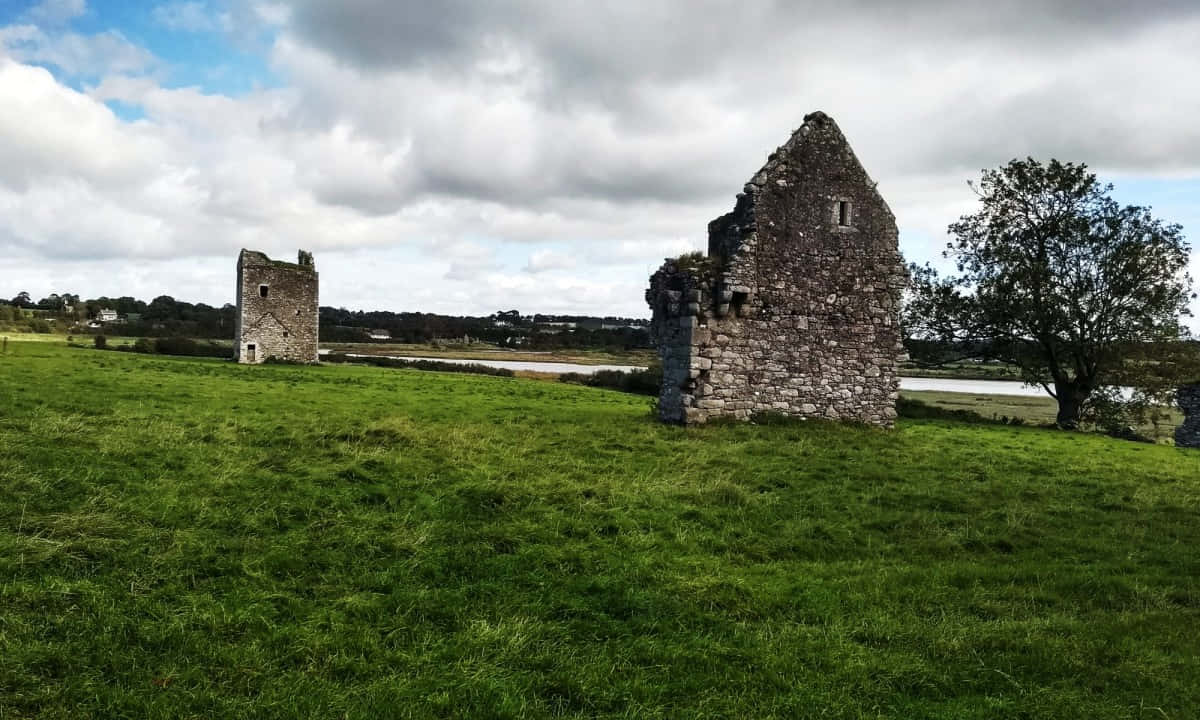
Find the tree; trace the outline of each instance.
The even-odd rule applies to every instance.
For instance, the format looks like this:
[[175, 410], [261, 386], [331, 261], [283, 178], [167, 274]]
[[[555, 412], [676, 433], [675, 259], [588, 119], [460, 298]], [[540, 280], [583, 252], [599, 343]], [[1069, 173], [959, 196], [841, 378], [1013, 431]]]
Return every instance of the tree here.
[[20, 308], [32, 308], [34, 305], [29, 293], [25, 291], [20, 291], [10, 302], [11, 305]]
[[144, 315], [147, 320], [166, 321], [164, 320], [178, 319], [178, 303], [170, 296], [163, 295], [154, 298], [145, 310]]
[[1186, 273], [1189, 250], [1180, 226], [1154, 219], [1147, 207], [1121, 206], [1110, 197], [1112, 185], [1101, 185], [1085, 165], [1051, 161], [1045, 166], [1029, 157], [983, 173], [979, 186], [972, 184], [982, 206], [977, 213], [963, 216], [948, 228], [953, 240], [943, 255], [955, 262], [958, 274], [941, 278], [933, 268], [912, 266], [913, 283], [904, 318], [913, 338], [934, 340], [942, 358], [974, 356], [1002, 360], [1018, 367], [1025, 382], [1042, 386], [1058, 403], [1057, 424], [1062, 427], [1076, 427], [1093, 396], [1111, 398], [1115, 385], [1163, 386], [1163, 377], [1188, 362], [1159, 362], [1162, 350], [1173, 352], [1184, 333], [1179, 320], [1188, 313], [1192, 279]]

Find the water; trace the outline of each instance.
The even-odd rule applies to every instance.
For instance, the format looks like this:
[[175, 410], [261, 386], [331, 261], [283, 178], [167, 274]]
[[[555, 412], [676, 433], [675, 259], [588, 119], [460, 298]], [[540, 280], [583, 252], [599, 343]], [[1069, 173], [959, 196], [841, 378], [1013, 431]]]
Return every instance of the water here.
[[[986, 395], [1006, 395], [1032, 397], [1043, 397], [1047, 395], [1042, 388], [1027, 386], [1018, 381], [980, 380], [968, 380], [941, 378], [915, 378], [903, 377], [900, 381], [901, 389], [915, 391], [934, 391]], [[528, 371], [559, 374], [564, 373], [592, 374], [602, 370], [616, 370], [621, 371], [644, 370], [643, 366], [617, 365], [589, 365], [559, 362], [514, 361], [485, 359], [425, 358], [410, 356], [389, 356], [384, 357], [403, 360], [431, 360], [456, 364], [476, 364], [519, 371]], [[351, 357], [381, 357], [376, 355], [347, 354]]]
[[1030, 397], [1050, 397], [1040, 386], [1029, 386], [1017, 381], [981, 380], [970, 380], [946, 378], [923, 378], [901, 377], [900, 382], [901, 390], [918, 391], [934, 391], [986, 395], [1006, 395]]
[[629, 371], [647, 369], [640, 366], [614, 365], [589, 365], [559, 362], [542, 362], [477, 359], [466, 359], [435, 357], [422, 357], [395, 355], [385, 356], [347, 353], [347, 357], [384, 357], [401, 360], [426, 360], [464, 365], [475, 364], [518, 371], [529, 371], [558, 374], [567, 373], [593, 374], [603, 370]]

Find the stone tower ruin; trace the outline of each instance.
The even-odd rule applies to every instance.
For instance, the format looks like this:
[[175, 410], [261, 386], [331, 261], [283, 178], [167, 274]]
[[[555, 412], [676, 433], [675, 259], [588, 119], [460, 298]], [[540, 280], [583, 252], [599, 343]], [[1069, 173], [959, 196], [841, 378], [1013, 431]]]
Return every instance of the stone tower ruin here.
[[898, 366], [904, 357], [897, 305], [908, 277], [898, 250], [898, 233], [894, 217], [832, 118], [814, 111], [745, 186], [732, 211], [708, 224], [708, 255], [697, 253], [666, 262], [652, 277], [645, 297], [653, 312], [651, 330], [663, 362], [663, 380], [658, 407], [662, 421], [691, 424], [722, 416], [744, 419], [761, 412], [856, 421], [890, 426], [896, 416]]
[[318, 363], [318, 277], [311, 253], [299, 250], [297, 264], [271, 260], [264, 253], [242, 249], [238, 261], [237, 316], [235, 335], [235, 357], [239, 363], [260, 363], [269, 358], [297, 362]]

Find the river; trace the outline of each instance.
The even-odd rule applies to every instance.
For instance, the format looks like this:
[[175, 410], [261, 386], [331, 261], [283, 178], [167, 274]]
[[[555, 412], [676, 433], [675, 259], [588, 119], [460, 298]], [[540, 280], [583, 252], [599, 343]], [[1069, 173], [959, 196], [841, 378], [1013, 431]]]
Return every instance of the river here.
[[[921, 378], [901, 377], [901, 389], [913, 391], [933, 391], [988, 395], [1003, 395], [1035, 397], [1047, 396], [1042, 388], [1027, 386], [1018, 381], [980, 380], [968, 380], [944, 378]], [[592, 365], [558, 362], [542, 362], [477, 359], [437, 358], [391, 355], [388, 358], [404, 360], [429, 360], [457, 364], [476, 364], [519, 371], [530, 371], [556, 374], [567, 373], [591, 374], [603, 370], [627, 371], [645, 369], [639, 366], [617, 365]], [[377, 355], [364, 355], [350, 353], [349, 357], [382, 357]]]

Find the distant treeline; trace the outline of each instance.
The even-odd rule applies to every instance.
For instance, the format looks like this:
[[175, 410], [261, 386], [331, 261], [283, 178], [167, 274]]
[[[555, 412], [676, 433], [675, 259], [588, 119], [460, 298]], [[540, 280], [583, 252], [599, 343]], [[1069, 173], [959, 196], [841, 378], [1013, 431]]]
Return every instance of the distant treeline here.
[[369, 331], [384, 331], [388, 338], [379, 340], [400, 343], [428, 343], [438, 340], [470, 339], [505, 346], [531, 349], [586, 348], [632, 349], [651, 347], [646, 320], [610, 317], [535, 315], [522, 316], [516, 311], [501, 311], [488, 316], [451, 316], [417, 312], [353, 311], [342, 308], [320, 307], [320, 339], [326, 342], [359, 342], [370, 339], [366, 336]]
[[[535, 350], [569, 348], [637, 349], [651, 347], [646, 320], [633, 318], [551, 315], [522, 315], [516, 310], [500, 311], [488, 316], [452, 316], [418, 312], [358, 311], [325, 306], [319, 309], [320, 340], [324, 342], [370, 342], [372, 333], [384, 336], [374, 341], [421, 343], [467, 339]], [[232, 303], [219, 307], [177, 300], [164, 294], [147, 303], [129, 296], [83, 299], [71, 293], [53, 294], [36, 302], [24, 291], [7, 301], [0, 300], [0, 330], [35, 332], [90, 332], [116, 336], [151, 337], [232, 338], [236, 325], [236, 308]], [[113, 311], [117, 319], [104, 321], [101, 327], [87, 327], [103, 320], [102, 311]]]
[[[71, 293], [53, 294], [34, 303], [26, 292], [22, 292], [7, 302], [0, 300], [0, 328], [34, 332], [93, 332], [116, 336], [157, 337], [232, 338], [236, 320], [236, 309], [231, 303], [219, 308], [202, 303], [193, 304], [165, 296], [156, 297], [149, 303], [127, 296], [113, 298], [104, 296], [85, 300]], [[103, 310], [114, 311], [118, 320], [103, 323], [103, 328], [89, 328], [87, 323], [98, 321]]]

